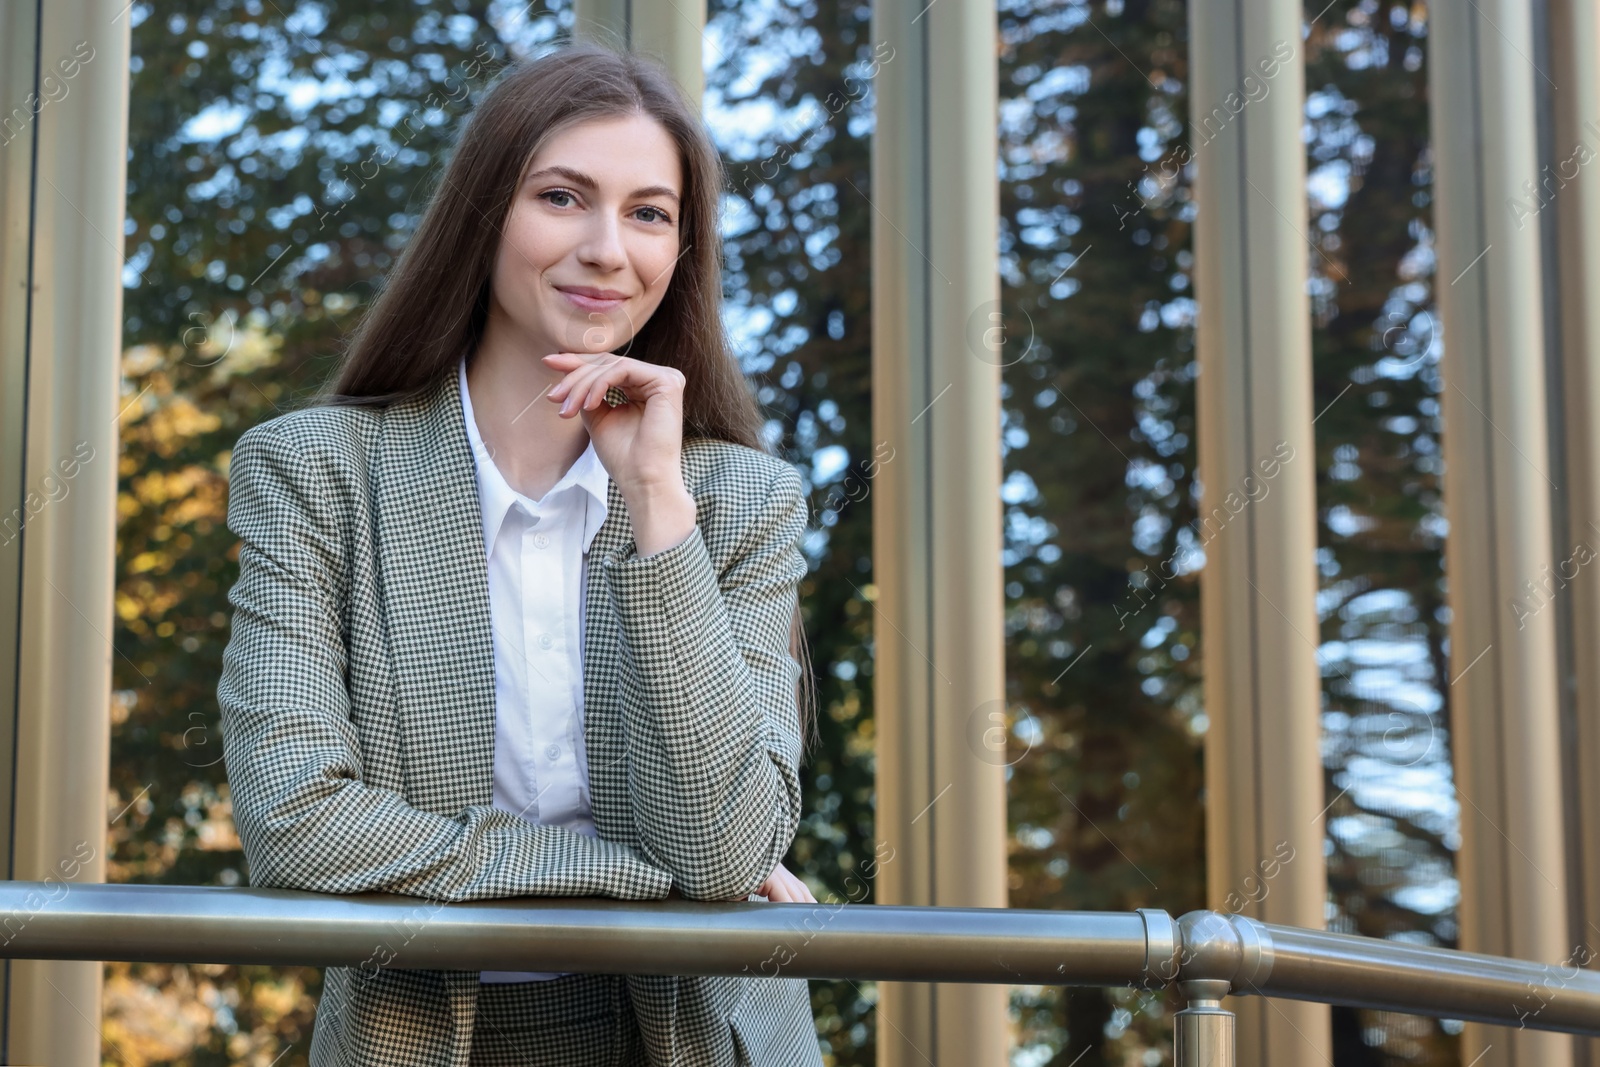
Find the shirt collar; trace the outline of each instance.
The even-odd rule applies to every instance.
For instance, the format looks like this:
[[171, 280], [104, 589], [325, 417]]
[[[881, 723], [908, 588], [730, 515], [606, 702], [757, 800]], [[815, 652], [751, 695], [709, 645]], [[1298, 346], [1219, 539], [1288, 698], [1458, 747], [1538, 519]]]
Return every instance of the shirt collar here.
[[[486, 556], [490, 554], [506, 515], [513, 506], [520, 503], [529, 514], [536, 514], [540, 508], [532, 500], [515, 490], [508, 484], [489, 454], [475, 421], [466, 376], [466, 361], [463, 357], [458, 366], [458, 383], [464, 419], [475, 462]], [[587, 551], [608, 513], [609, 474], [598, 456], [591, 439], [582, 454], [544, 497], [546, 502], [556, 493], [575, 485], [589, 493], [584, 507], [583, 551]]]

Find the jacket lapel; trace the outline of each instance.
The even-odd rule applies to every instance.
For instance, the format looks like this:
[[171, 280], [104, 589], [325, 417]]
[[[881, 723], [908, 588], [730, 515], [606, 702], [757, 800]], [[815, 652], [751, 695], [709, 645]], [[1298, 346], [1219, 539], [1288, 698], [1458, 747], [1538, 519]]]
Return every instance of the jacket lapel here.
[[429, 395], [392, 406], [384, 413], [375, 479], [380, 570], [403, 751], [405, 796], [414, 807], [453, 817], [465, 806], [491, 804], [495, 716], [493, 647], [487, 577], [475, 472], [454, 373]]
[[592, 818], [600, 838], [632, 845], [635, 841], [632, 814], [626, 803], [627, 792], [624, 739], [621, 730], [621, 708], [617, 706], [617, 679], [605, 676], [598, 664], [618, 662], [612, 648], [619, 636], [603, 570], [603, 560], [633, 538], [631, 524], [620, 490], [614, 480], [608, 480], [607, 516], [590, 544], [584, 578], [585, 583], [583, 728]]

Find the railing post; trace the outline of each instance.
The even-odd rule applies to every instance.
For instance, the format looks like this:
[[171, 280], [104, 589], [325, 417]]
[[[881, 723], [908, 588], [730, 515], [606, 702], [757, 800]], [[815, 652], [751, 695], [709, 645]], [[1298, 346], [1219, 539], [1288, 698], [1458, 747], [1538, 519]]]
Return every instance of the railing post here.
[[1222, 999], [1229, 993], [1229, 983], [1217, 980], [1192, 980], [1178, 983], [1188, 1005], [1174, 1017], [1174, 1067], [1235, 1067], [1235, 1015], [1222, 1007]]

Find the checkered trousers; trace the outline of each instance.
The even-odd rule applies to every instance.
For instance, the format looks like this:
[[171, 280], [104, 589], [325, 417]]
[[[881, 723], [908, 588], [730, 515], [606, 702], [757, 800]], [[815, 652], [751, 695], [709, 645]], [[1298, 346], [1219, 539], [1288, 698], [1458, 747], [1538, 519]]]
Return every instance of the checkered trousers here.
[[628, 996], [626, 981], [621, 976], [572, 974], [555, 980], [484, 984], [479, 992], [470, 1067], [637, 1067], [647, 1062]]

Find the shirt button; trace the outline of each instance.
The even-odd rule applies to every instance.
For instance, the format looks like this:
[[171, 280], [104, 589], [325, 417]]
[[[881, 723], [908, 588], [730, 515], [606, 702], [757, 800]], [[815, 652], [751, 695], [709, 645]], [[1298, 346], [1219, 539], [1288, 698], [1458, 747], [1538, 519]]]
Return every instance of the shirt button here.
[[552, 636], [546, 632], [538, 636], [538, 643], [541, 648], [548, 649], [552, 648], [554, 642]]
[[550, 543], [550, 537], [546, 534], [542, 532], [535, 534], [533, 539], [535, 546], [541, 549], [547, 548]]
[[552, 743], [546, 747], [545, 753], [551, 761], [555, 761], [559, 759], [561, 751], [558, 745]]

